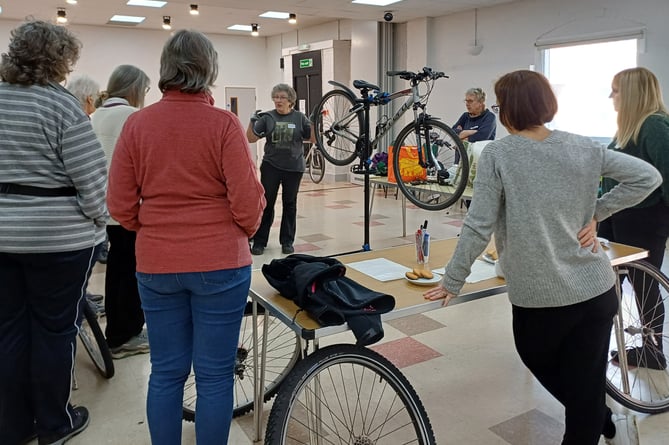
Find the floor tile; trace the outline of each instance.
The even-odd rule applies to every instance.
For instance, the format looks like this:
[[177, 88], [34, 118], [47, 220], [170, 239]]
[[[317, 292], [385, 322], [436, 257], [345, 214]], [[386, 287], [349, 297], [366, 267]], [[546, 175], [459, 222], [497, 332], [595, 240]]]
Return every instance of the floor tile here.
[[415, 340], [409, 336], [405, 338], [369, 347], [384, 356], [400, 369], [425, 361], [438, 357], [442, 354]]

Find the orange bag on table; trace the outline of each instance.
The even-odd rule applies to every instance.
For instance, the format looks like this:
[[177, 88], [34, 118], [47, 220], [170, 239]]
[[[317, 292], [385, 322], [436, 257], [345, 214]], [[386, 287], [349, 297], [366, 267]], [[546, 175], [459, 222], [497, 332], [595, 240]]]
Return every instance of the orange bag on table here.
[[[399, 169], [403, 182], [407, 182], [423, 180], [427, 179], [426, 169], [422, 168], [418, 162], [418, 149], [414, 146], [402, 146], [398, 152], [399, 160]], [[394, 169], [394, 161], [395, 151], [393, 146], [389, 146], [388, 178], [388, 182], [396, 183], [396, 177], [397, 173]]]

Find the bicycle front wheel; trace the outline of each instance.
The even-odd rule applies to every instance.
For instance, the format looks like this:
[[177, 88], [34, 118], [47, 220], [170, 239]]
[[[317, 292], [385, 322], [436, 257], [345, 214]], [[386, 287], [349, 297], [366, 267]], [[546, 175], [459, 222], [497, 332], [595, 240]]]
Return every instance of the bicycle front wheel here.
[[[258, 305], [258, 335], [262, 335], [264, 317], [268, 317], [266, 369], [263, 400], [268, 401], [275, 395], [282, 382], [288, 373], [301, 358], [300, 343], [298, 335], [286, 325], [274, 316], [268, 315], [263, 307]], [[245, 309], [240, 330], [239, 341], [235, 363], [233, 417], [238, 417], [252, 410], [254, 405], [253, 344], [253, 326], [252, 303], [248, 302]], [[197, 393], [196, 395], [195, 376], [192, 371], [185, 384], [182, 417], [185, 421], [195, 421]]]
[[98, 321], [98, 316], [85, 298], [81, 305], [83, 309], [84, 317], [82, 321], [78, 336], [83, 346], [99, 372], [102, 376], [108, 379], [112, 378], [115, 372], [112, 355]]
[[354, 99], [344, 91], [335, 89], [325, 94], [314, 111], [315, 123], [315, 132], [317, 146], [328, 161], [336, 165], [342, 166], [350, 164], [357, 157], [356, 144], [360, 137], [362, 125], [362, 118], [360, 114], [351, 110], [355, 107]]
[[409, 201], [422, 209], [435, 211], [444, 209], [454, 204], [459, 200], [468, 184], [469, 176], [469, 159], [463, 144], [459, 137], [450, 127], [438, 120], [429, 119], [417, 126], [413, 122], [402, 129], [393, 145], [395, 154], [404, 149], [415, 150], [420, 156], [401, 157], [397, 155], [393, 155], [393, 167], [398, 188]]
[[435, 438], [426, 412], [416, 392], [397, 368], [380, 354], [359, 345], [337, 344], [322, 349], [308, 356], [291, 371], [269, 414], [265, 445], [324, 444], [435, 444]]
[[308, 164], [309, 171], [309, 175], [312, 181], [317, 184], [322, 181], [325, 173], [325, 159], [321, 151], [314, 147], [310, 148], [309, 165]]
[[[607, 392], [612, 398], [628, 408], [640, 412], [654, 414], [669, 411], [669, 372], [666, 365], [669, 360], [669, 323], [665, 315], [669, 302], [669, 279], [651, 264], [641, 261], [623, 264], [616, 267], [620, 292], [620, 306], [618, 314], [614, 320], [614, 327], [610, 342], [610, 358], [607, 368]], [[626, 351], [621, 356], [618, 351]]]

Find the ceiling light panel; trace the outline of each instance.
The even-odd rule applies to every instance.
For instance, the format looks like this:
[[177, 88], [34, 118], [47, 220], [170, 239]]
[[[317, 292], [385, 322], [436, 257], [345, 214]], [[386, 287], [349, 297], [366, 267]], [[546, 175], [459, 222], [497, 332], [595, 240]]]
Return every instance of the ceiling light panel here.
[[356, 4], [360, 4], [378, 6], [385, 6], [396, 3], [403, 0], [353, 0], [352, 3]]
[[237, 24], [227, 27], [228, 30], [239, 31], [251, 32], [252, 28], [250, 25], [242, 25]]
[[137, 16], [115, 15], [109, 19], [109, 23], [122, 24], [138, 24], [143, 22], [147, 18], [145, 17]]
[[269, 11], [267, 11], [259, 15], [259, 17], [267, 18], [282, 19], [288, 19], [289, 17], [289, 13], [285, 12]]
[[126, 4], [130, 6], [140, 6], [157, 8], [161, 8], [167, 4], [167, 1], [147, 0], [128, 0]]

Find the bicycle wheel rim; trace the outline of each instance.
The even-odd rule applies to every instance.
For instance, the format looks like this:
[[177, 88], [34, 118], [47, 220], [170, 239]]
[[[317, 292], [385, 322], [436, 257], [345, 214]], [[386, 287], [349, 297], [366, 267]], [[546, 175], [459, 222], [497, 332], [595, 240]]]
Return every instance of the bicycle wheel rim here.
[[[265, 367], [265, 380], [263, 400], [268, 401], [275, 395], [279, 387], [289, 372], [300, 359], [300, 343], [296, 333], [274, 316], [268, 315], [267, 352]], [[246, 307], [241, 327], [234, 380], [233, 401], [233, 417], [237, 417], [247, 413], [253, 409], [254, 403], [253, 385], [254, 381], [253, 366], [253, 320], [250, 302]], [[196, 401], [197, 397], [194, 372], [191, 372], [185, 384], [182, 414], [183, 419], [187, 421], [194, 421], [196, 414]], [[258, 331], [261, 336], [265, 312], [259, 305], [258, 310]]]
[[315, 110], [316, 121], [315, 126], [317, 147], [329, 162], [341, 166], [350, 164], [357, 157], [356, 144], [360, 137], [362, 125], [362, 119], [359, 113], [350, 113], [355, 101], [346, 93], [340, 90], [333, 90], [325, 94]]
[[[618, 357], [612, 352], [607, 368], [607, 391], [611, 397], [623, 405], [636, 411], [652, 414], [669, 411], [669, 368], [665, 367], [669, 359], [669, 323], [666, 316], [666, 310], [669, 306], [669, 280], [653, 266], [642, 261], [619, 265], [616, 270], [620, 279], [621, 298], [619, 314], [622, 314], [622, 334], [626, 360], [637, 361], [626, 368], [621, 362], [622, 357]], [[614, 327], [610, 342], [610, 351], [620, 351]], [[663, 361], [665, 369], [653, 369], [660, 368]], [[641, 318], [640, 313], [648, 314]], [[658, 289], [659, 299], [655, 295]], [[617, 315], [614, 323], [618, 322]]]
[[[419, 207], [426, 210], [436, 211], [445, 209], [458, 202], [468, 184], [469, 178], [469, 160], [465, 149], [460, 139], [451, 128], [439, 121], [433, 120], [428, 120], [418, 126], [418, 134], [414, 123], [410, 124], [403, 128], [393, 145], [398, 150], [409, 147], [416, 151], [420, 140], [422, 161], [425, 162], [428, 155], [427, 150], [430, 149], [438, 165], [420, 165], [418, 157], [401, 159], [398, 155], [393, 156], [393, 168], [398, 187], [402, 193], [410, 202]], [[425, 144], [425, 134], [430, 134], [430, 144]], [[459, 163], [454, 163], [459, 157]]]
[[115, 370], [111, 353], [107, 345], [105, 337], [98, 323], [96, 313], [90, 306], [86, 300], [82, 304], [84, 315], [79, 331], [79, 338], [83, 346], [99, 373], [105, 378], [109, 379], [114, 376]]
[[321, 182], [325, 174], [325, 160], [321, 152], [317, 149], [313, 149], [309, 161], [309, 171], [310, 177], [313, 182], [317, 184]]
[[397, 368], [380, 355], [368, 349], [352, 345], [337, 344], [320, 350], [308, 357], [293, 370], [272, 409], [268, 423], [268, 429], [265, 443], [294, 445], [307, 443], [402, 444], [431, 444], [435, 442], [433, 433], [428, 417], [415, 391]]

